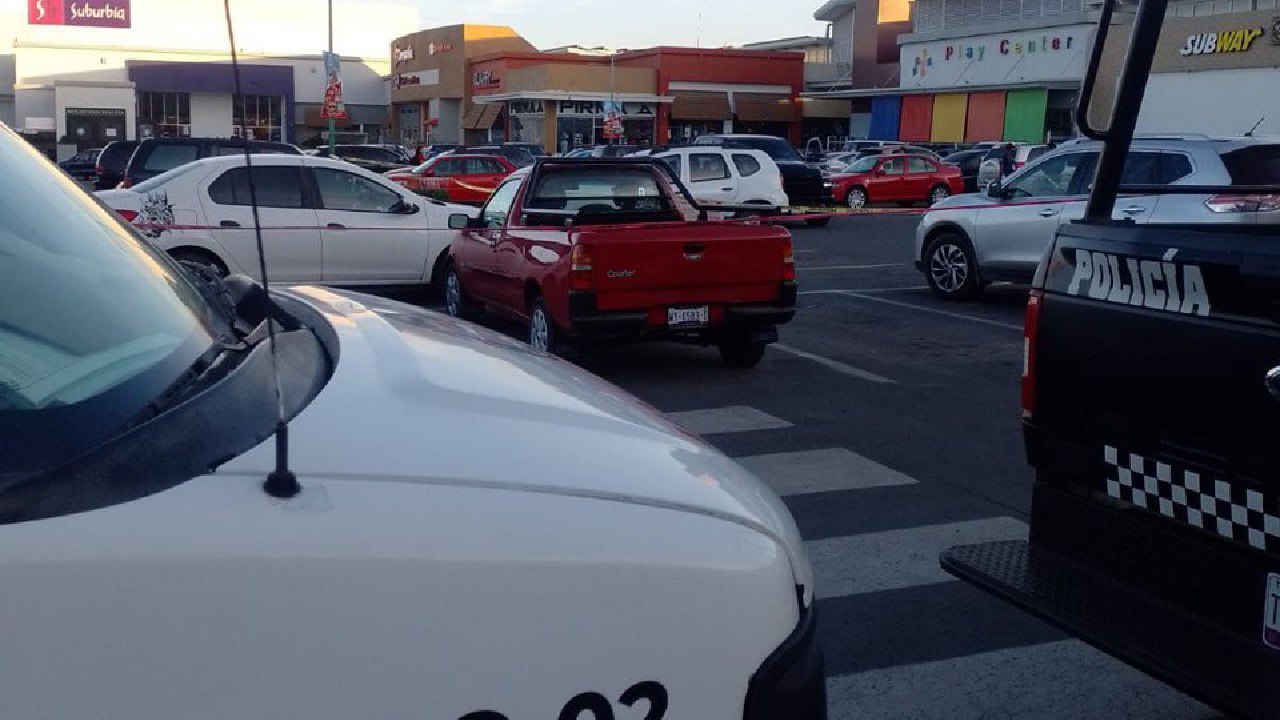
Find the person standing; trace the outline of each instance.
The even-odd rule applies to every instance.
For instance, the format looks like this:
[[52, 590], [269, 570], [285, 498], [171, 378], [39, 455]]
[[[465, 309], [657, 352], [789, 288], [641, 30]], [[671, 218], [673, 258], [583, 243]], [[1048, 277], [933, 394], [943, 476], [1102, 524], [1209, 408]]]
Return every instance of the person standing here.
[[1016, 154], [1016, 149], [1013, 143], [1006, 143], [1003, 147], [1000, 159], [1001, 171], [1001, 177], [1007, 177], [1015, 170]]
[[413, 164], [423, 164], [427, 159], [424, 150], [423, 144], [417, 144], [413, 158]]

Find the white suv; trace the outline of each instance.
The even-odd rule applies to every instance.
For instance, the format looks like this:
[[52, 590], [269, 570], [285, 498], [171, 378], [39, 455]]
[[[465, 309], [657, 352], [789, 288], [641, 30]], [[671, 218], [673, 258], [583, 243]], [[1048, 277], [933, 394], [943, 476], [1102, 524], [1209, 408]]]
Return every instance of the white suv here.
[[[973, 298], [992, 281], [1030, 282], [1045, 249], [1062, 223], [1082, 219], [1101, 143], [1079, 142], [1052, 151], [981, 193], [954, 196], [933, 206], [923, 217], [916, 233], [915, 264], [936, 294], [951, 299]], [[1180, 184], [1217, 186], [1274, 184], [1280, 181], [1280, 144], [1253, 138], [1135, 140], [1127, 161], [1121, 186]], [[1122, 194], [1116, 205], [1114, 218], [1139, 223], [1280, 223], [1280, 195], [1142, 195]]]
[[759, 206], [769, 209], [783, 208], [790, 204], [778, 166], [764, 151], [752, 149], [724, 148], [712, 146], [695, 146], [668, 150], [652, 156], [669, 164], [699, 203], [704, 205]]

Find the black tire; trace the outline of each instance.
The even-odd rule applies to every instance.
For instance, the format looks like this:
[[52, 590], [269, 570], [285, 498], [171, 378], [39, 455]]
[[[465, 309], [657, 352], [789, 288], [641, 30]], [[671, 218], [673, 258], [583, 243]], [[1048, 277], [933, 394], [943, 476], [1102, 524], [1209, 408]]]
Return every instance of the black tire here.
[[825, 217], [815, 218], [810, 218], [805, 221], [808, 227], [825, 227], [830, 224], [831, 219], [830, 215]]
[[450, 259], [446, 263], [444, 275], [444, 300], [446, 313], [453, 317], [466, 320], [472, 319], [477, 313], [477, 309], [474, 303], [467, 295], [455, 268], [454, 262]]
[[975, 252], [969, 240], [958, 232], [944, 232], [933, 238], [926, 247], [923, 260], [925, 278], [929, 287], [937, 296], [951, 300], [968, 300], [977, 297], [983, 286], [977, 265]]
[[743, 334], [735, 334], [727, 337], [719, 343], [719, 349], [724, 365], [733, 368], [752, 368], [759, 364], [763, 357], [767, 348], [767, 343], [752, 341], [749, 335]]
[[552, 319], [547, 310], [545, 302], [541, 296], [537, 296], [532, 299], [529, 309], [529, 323], [527, 341], [533, 347], [549, 353], [555, 353], [560, 349], [559, 334]]
[[225, 278], [229, 273], [227, 266], [213, 254], [205, 251], [189, 249], [179, 249], [170, 253], [171, 257], [177, 262], [201, 267], [215, 274], [220, 278]]
[[447, 268], [449, 264], [448, 249], [446, 248], [434, 265], [429, 281], [429, 285], [423, 294], [428, 302], [436, 302], [443, 303], [445, 299], [445, 284]]
[[928, 205], [932, 206], [950, 197], [951, 193], [949, 186], [939, 184], [931, 188], [929, 197], [927, 201]]

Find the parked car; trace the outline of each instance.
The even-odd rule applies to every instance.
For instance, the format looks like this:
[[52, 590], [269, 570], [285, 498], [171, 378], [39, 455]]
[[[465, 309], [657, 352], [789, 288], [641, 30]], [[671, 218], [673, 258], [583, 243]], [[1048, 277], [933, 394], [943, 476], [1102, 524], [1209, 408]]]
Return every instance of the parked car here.
[[540, 143], [518, 142], [508, 142], [501, 145], [504, 149], [509, 148], [515, 150], [522, 150], [526, 151], [535, 158], [546, 157], [550, 155]]
[[76, 180], [90, 180], [96, 177], [97, 160], [102, 152], [103, 148], [96, 148], [81, 151], [58, 164], [61, 169]]
[[427, 160], [431, 159], [445, 153], [460, 150], [463, 146], [459, 144], [451, 143], [436, 143], [423, 147], [423, 153]]
[[[322, 282], [329, 285], [378, 286], [399, 285], [422, 287], [440, 279], [445, 251], [455, 233], [448, 229], [449, 214], [476, 211], [422, 198], [383, 177], [341, 161], [307, 156], [265, 155], [254, 158], [252, 170], [264, 245], [272, 279], [282, 282]], [[141, 231], [153, 244], [179, 260], [209, 267], [218, 275], [236, 273], [260, 277], [248, 172], [242, 154], [195, 161], [128, 189], [99, 192], [98, 197]]]
[[829, 153], [822, 158], [821, 163], [821, 168], [824, 172], [831, 173], [839, 172], [841, 170], [857, 158], [858, 153], [854, 151]]
[[902, 154], [922, 156], [930, 158], [936, 161], [940, 161], [941, 157], [938, 153], [932, 150], [921, 146], [911, 145], [894, 145], [882, 147], [883, 154]]
[[[337, 158], [372, 172], [379, 173], [402, 169], [407, 163], [411, 162], [411, 158], [404, 158], [397, 152], [378, 145], [335, 145], [334, 152]], [[323, 158], [330, 157], [329, 147], [321, 145], [313, 156]]]
[[769, 224], [730, 224], [698, 222], [704, 215], [662, 162], [645, 159], [546, 159], [507, 178], [482, 209], [478, 219], [451, 218], [451, 227], [467, 228], [452, 244], [446, 279], [446, 309], [453, 316], [470, 316], [477, 307], [525, 322], [531, 346], [556, 351], [564, 340], [601, 338], [662, 339], [717, 345], [727, 366], [754, 367], [777, 336], [776, 327], [793, 319], [797, 292], [789, 232]]
[[[693, 146], [713, 146], [762, 150], [774, 160], [783, 177], [785, 191], [791, 203], [797, 206], [826, 206], [832, 203], [832, 186], [817, 166], [808, 164], [796, 149], [785, 139], [766, 135], [726, 134], [722, 135], [701, 135], [694, 140]], [[824, 226], [830, 221], [829, 217], [809, 219], [808, 224], [814, 226]]]
[[987, 155], [986, 149], [972, 149], [955, 152], [942, 158], [943, 162], [960, 168], [964, 182], [964, 192], [970, 193], [979, 191], [978, 178], [979, 167]]
[[704, 205], [757, 206], [770, 210], [784, 208], [790, 204], [784, 189], [781, 173], [772, 159], [762, 151], [749, 149], [731, 149], [703, 146], [667, 150], [652, 157], [668, 164], [698, 203]]
[[597, 158], [614, 158], [625, 157], [641, 150], [638, 145], [600, 145], [592, 148], [586, 157]]
[[[243, 154], [246, 141], [236, 138], [148, 138], [141, 141], [130, 157], [119, 187], [127, 188], [145, 181], [185, 164], [205, 157]], [[301, 155], [301, 151], [291, 144], [265, 141], [248, 141], [252, 153]]]
[[[612, 384], [508, 337], [416, 307], [340, 289], [280, 284], [268, 293], [247, 278], [205, 279], [181, 267], [81, 193], [65, 193], [54, 167], [17, 135], [0, 125], [0, 175], [23, 191], [0, 193], [0, 588], [4, 598], [0, 684], [6, 718], [563, 718], [658, 717], [826, 719], [823, 661], [816, 637], [814, 576], [795, 522], [775, 492], [711, 446]], [[335, 161], [309, 159], [300, 165], [363, 175]]]
[[133, 153], [138, 145], [138, 141], [113, 141], [105, 146], [96, 163], [94, 189], [99, 190], [111, 189], [116, 187], [122, 182], [124, 174]]
[[534, 163], [536, 158], [532, 152], [522, 145], [504, 144], [502, 145], [489, 145], [465, 147], [454, 151], [455, 154], [490, 155], [500, 156], [516, 167], [525, 167]]
[[[994, 182], [1003, 176], [1001, 159], [1004, 153], [1004, 145], [988, 149], [986, 156], [980, 164], [977, 181], [979, 191]], [[1015, 143], [1014, 148], [1013, 171], [1020, 169], [1030, 162], [1038, 158], [1053, 149], [1053, 145], [1042, 145], [1026, 143]]]
[[[1100, 143], [1092, 141], [1071, 144], [1042, 157], [982, 193], [957, 196], [936, 205], [923, 216], [916, 234], [915, 261], [931, 288], [942, 297], [957, 299], [973, 298], [991, 281], [1030, 282], [1044, 251], [1061, 224], [1082, 218], [1089, 188], [1093, 180]], [[1251, 138], [1211, 140], [1134, 140], [1121, 181], [1123, 185], [1241, 185], [1280, 184], [1280, 144]], [[1275, 196], [1170, 194], [1166, 195], [1126, 195], [1116, 204], [1115, 219], [1141, 223], [1280, 223], [1280, 201]]]
[[493, 155], [449, 154], [435, 157], [419, 166], [406, 171], [397, 171], [386, 174], [387, 178], [419, 194], [437, 192], [445, 194], [444, 199], [450, 202], [479, 205], [486, 201], [502, 180], [517, 169], [503, 157]]
[[832, 176], [834, 198], [852, 209], [861, 209], [873, 202], [896, 202], [909, 205], [919, 202], [935, 204], [953, 195], [963, 193], [963, 178], [959, 168], [938, 162], [928, 157], [893, 153], [867, 157], [850, 164], [840, 173]]

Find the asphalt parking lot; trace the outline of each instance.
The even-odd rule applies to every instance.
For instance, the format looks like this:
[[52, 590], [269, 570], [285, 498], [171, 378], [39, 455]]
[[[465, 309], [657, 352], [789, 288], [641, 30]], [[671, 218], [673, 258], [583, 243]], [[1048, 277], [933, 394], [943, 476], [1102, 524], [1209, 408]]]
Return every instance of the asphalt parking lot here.
[[994, 286], [978, 302], [958, 304], [935, 299], [911, 263], [916, 216], [838, 217], [827, 229], [793, 228], [801, 289], [801, 310], [757, 369], [725, 370], [714, 349], [655, 344], [596, 349], [578, 362], [657, 407], [757, 473], [786, 499], [806, 540], [818, 580], [820, 634], [827, 657], [832, 718], [970, 719], [987, 718], [1216, 718], [1213, 710], [941, 572], [936, 555], [948, 545], [1026, 537], [1032, 475], [1023, 457], [1019, 402], [1025, 288]]

